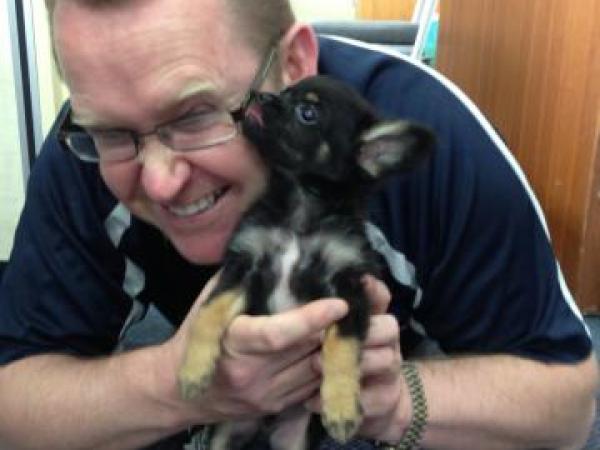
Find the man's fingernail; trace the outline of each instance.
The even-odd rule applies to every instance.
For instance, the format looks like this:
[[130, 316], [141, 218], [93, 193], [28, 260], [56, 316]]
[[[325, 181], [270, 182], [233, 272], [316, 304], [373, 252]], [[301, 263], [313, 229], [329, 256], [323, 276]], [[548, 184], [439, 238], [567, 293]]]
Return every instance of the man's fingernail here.
[[340, 300], [336, 300], [329, 310], [333, 318], [340, 318], [346, 315], [348, 311], [348, 306], [345, 302]]

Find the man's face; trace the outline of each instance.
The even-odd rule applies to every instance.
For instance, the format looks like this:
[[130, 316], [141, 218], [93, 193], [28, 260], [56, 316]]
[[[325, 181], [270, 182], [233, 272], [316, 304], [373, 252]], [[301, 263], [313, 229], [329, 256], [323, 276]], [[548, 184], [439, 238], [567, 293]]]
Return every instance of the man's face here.
[[[141, 133], [151, 130], [157, 125], [177, 119], [188, 113], [218, 107], [233, 109], [238, 106], [253, 78], [261, 58], [244, 43], [241, 32], [235, 30], [221, 0], [147, 0], [133, 2], [129, 5], [91, 10], [71, 2], [60, 3], [55, 16], [55, 25], [57, 48], [65, 79], [70, 89], [74, 121], [86, 127], [131, 129]], [[221, 145], [190, 152], [172, 152], [153, 135], [145, 139], [138, 159], [122, 162], [99, 162], [101, 174], [114, 195], [137, 216], [161, 229], [185, 258], [196, 263], [214, 263], [220, 260], [227, 241], [241, 215], [265, 187], [265, 170], [257, 155], [240, 135]]]

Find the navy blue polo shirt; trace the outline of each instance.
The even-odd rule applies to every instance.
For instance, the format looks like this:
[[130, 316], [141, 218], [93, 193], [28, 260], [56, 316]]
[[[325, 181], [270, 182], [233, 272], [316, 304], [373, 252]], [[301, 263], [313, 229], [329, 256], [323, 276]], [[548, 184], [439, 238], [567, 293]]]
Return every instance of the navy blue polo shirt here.
[[[592, 347], [581, 316], [565, 284], [550, 244], [547, 227], [541, 209], [518, 165], [496, 132], [472, 103], [453, 85], [430, 69], [401, 56], [386, 54], [369, 47], [323, 37], [320, 41], [320, 71], [352, 84], [377, 106], [383, 116], [416, 120], [436, 130], [438, 144], [433, 158], [414, 172], [392, 178], [370, 200], [370, 221], [365, 224], [373, 246], [387, 263], [385, 278], [394, 294], [391, 309], [401, 324], [404, 351], [426, 335], [448, 354], [506, 353], [548, 362], [577, 362], [587, 357]], [[60, 146], [54, 129], [48, 136], [29, 180], [25, 206], [19, 223], [10, 260], [0, 286], [0, 364], [36, 354], [52, 352], [86, 356], [105, 355], [116, 350], [127, 326], [141, 318], [147, 304], [154, 303], [174, 325], [179, 324], [215, 267], [194, 266], [181, 258], [159, 231], [133, 217], [108, 191], [95, 164], [83, 163]]]

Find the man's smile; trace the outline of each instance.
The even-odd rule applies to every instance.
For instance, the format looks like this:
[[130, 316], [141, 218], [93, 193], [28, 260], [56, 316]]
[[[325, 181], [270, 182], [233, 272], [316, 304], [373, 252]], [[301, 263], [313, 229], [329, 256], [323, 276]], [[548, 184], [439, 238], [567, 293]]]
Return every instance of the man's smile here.
[[172, 214], [178, 217], [182, 217], [183, 218], [192, 216], [197, 214], [201, 214], [206, 212], [213, 208], [218, 201], [227, 191], [229, 187], [222, 187], [208, 194], [193, 202], [183, 205], [171, 205], [167, 206], [167, 210]]

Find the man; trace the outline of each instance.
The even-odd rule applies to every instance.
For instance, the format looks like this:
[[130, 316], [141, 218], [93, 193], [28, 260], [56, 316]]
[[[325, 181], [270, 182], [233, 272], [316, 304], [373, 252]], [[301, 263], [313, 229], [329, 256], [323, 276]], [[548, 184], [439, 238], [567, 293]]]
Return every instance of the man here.
[[[318, 333], [345, 313], [343, 301], [328, 298], [275, 317], [240, 317], [229, 326], [215, 384], [196, 402], [183, 402], [178, 395], [176, 376], [186, 342], [189, 319], [210, 290], [208, 281], [241, 214], [261, 192], [265, 174], [259, 158], [234, 128], [227, 112], [238, 108], [275, 36], [278, 55], [260, 88], [273, 91], [317, 72], [318, 43], [310, 27], [294, 23], [286, 1], [214, 0], [49, 0], [57, 60], [71, 93], [71, 111], [63, 111], [32, 173], [26, 204], [0, 294], [0, 448], [141, 448], [203, 424], [271, 413], [302, 402], [318, 411]], [[483, 449], [508, 448], [580, 448], [593, 419], [597, 366], [581, 319], [562, 281], [534, 198], [492, 131], [467, 102], [448, 90], [439, 79], [402, 60], [328, 39], [321, 40], [320, 70], [353, 83], [387, 115], [402, 115], [429, 123], [439, 134], [439, 150], [427, 167], [410, 176], [391, 180], [373, 201], [372, 220], [368, 225], [374, 246], [390, 265], [386, 284], [368, 277], [364, 282], [375, 309], [363, 354], [362, 437], [394, 444], [402, 440], [413, 423], [413, 393], [401, 371], [400, 322], [403, 352], [423, 333], [436, 340], [448, 356], [416, 361], [429, 412], [421, 444], [429, 448]], [[117, 354], [119, 337], [147, 302], [155, 302], [179, 330], [162, 344]], [[74, 124], [95, 138], [95, 150], [77, 141], [85, 138]], [[206, 137], [206, 118], [224, 128]], [[80, 158], [99, 159], [97, 163], [85, 162], [64, 150], [69, 146]], [[184, 141], [188, 136], [202, 136], [194, 146]]]

